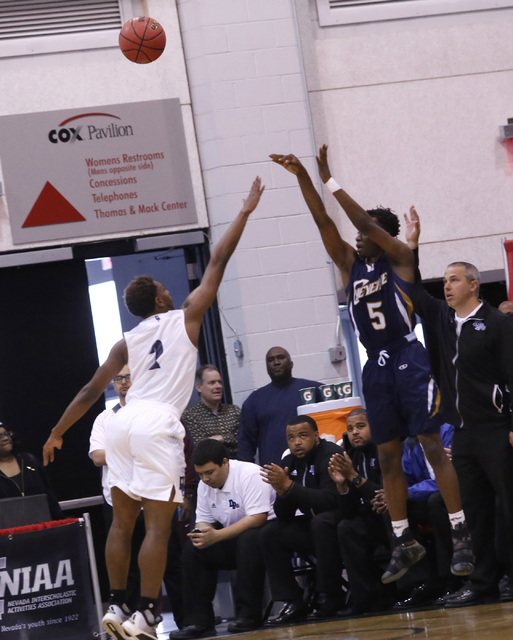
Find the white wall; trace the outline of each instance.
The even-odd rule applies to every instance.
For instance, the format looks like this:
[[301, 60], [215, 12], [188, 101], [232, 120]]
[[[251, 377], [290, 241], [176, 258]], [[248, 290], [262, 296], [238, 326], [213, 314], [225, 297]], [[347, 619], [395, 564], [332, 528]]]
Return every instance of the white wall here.
[[[401, 216], [414, 203], [421, 215], [422, 227], [421, 265], [424, 278], [440, 277], [447, 263], [454, 260], [466, 260], [474, 263], [482, 272], [502, 268], [501, 237], [513, 236], [513, 221], [511, 213], [512, 160], [499, 137], [499, 129], [513, 114], [513, 41], [511, 37], [513, 9], [502, 9], [454, 15], [322, 28], [318, 25], [315, 0], [296, 0], [317, 145], [326, 142], [330, 145], [331, 168], [337, 179], [366, 209], [380, 204], [391, 207]], [[331, 200], [328, 211], [338, 220], [343, 234], [350, 240], [356, 235]]]
[[[292, 151], [311, 158], [314, 150], [309, 107], [292, 0], [178, 0], [178, 6], [212, 236], [215, 242], [238, 210], [245, 192], [257, 174], [267, 186], [261, 203], [250, 220], [239, 247], [229, 266], [219, 294], [219, 305], [228, 323], [223, 324], [234, 401], [240, 404], [251, 390], [269, 382], [264, 361], [266, 351], [277, 344], [291, 351], [297, 376], [329, 381], [347, 377], [345, 362], [333, 366], [329, 361], [328, 348], [335, 345], [337, 312], [333, 273], [315, 226], [300, 195], [295, 178], [269, 161], [268, 154]], [[228, 325], [237, 331], [244, 347], [245, 357], [237, 360], [233, 351], [233, 334]]]
[[[261, 175], [267, 189], [227, 270], [225, 280], [219, 292], [219, 304], [226, 321], [222, 322], [234, 401], [240, 404], [251, 390], [269, 382], [264, 361], [266, 350], [278, 344], [292, 352], [295, 375], [329, 382], [347, 379], [346, 363], [331, 364], [327, 350], [337, 343], [336, 329], [338, 313], [332, 268], [293, 176], [269, 162], [268, 153], [293, 151], [312, 160], [314, 149], [312, 127], [297, 30], [293, 0], [147, 0], [143, 12], [156, 18], [166, 27], [167, 49], [158, 61], [149, 65], [130, 64], [115, 46], [105, 49], [0, 59], [0, 115], [179, 97], [181, 104], [201, 226], [210, 226], [214, 244], [238, 211], [255, 175]], [[4, 200], [0, 198], [0, 251], [39, 247], [45, 243], [13, 247]], [[244, 358], [236, 359], [233, 348], [234, 336], [227, 323], [237, 331], [244, 348]]]
[[[179, 97], [181, 105], [197, 210], [200, 227], [208, 225], [188, 87], [186, 69], [183, 56], [177, 11], [174, 3], [166, 0], [148, 0], [148, 14], [158, 16], [166, 31], [167, 43], [165, 52], [158, 61], [152, 64], [140, 65], [129, 62], [121, 53], [114, 38], [112, 47], [70, 52], [0, 58], [0, 115], [21, 114], [122, 103], [139, 102]], [[0, 251], [17, 250], [48, 245], [44, 242], [13, 246], [7, 217], [5, 197], [0, 197]], [[113, 236], [107, 234], [93, 240], [132, 236], [130, 232]], [[180, 229], [187, 229], [192, 225], [183, 225]]]

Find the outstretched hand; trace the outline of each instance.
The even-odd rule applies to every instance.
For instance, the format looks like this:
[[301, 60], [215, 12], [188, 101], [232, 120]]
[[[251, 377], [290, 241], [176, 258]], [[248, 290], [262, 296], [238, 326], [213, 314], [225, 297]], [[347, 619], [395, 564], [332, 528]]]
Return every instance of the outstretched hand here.
[[261, 184], [261, 179], [258, 175], [253, 182], [252, 186], [248, 195], [243, 201], [242, 210], [248, 214], [252, 213], [257, 206], [262, 195], [265, 189], [265, 184], [263, 187]]
[[418, 214], [414, 206], [410, 206], [410, 217], [405, 212], [404, 217], [406, 225], [405, 235], [408, 246], [413, 250], [418, 247], [421, 228], [420, 225], [420, 219]]
[[338, 487], [346, 484], [346, 479], [339, 469], [330, 459], [328, 466], [328, 471], [331, 478], [335, 483]]
[[298, 158], [292, 154], [285, 155], [283, 154], [270, 154], [270, 158], [276, 163], [282, 166], [290, 172], [296, 175], [304, 168], [302, 164]]
[[328, 157], [327, 153], [328, 145], [324, 144], [319, 148], [319, 152], [316, 158], [319, 175], [324, 184], [331, 178], [331, 174], [328, 163]]
[[275, 463], [264, 465], [261, 469], [260, 474], [264, 482], [271, 485], [279, 495], [288, 491], [292, 483], [288, 474], [288, 468], [283, 468]]
[[43, 463], [46, 467], [49, 463], [54, 461], [55, 449], [61, 449], [62, 447], [63, 441], [62, 437], [56, 436], [51, 434], [48, 439], [44, 445], [43, 450]]
[[332, 455], [329, 462], [329, 468], [333, 469], [334, 472], [339, 472], [345, 479], [349, 479], [356, 475], [351, 458], [348, 455], [345, 451], [342, 453], [337, 453]]

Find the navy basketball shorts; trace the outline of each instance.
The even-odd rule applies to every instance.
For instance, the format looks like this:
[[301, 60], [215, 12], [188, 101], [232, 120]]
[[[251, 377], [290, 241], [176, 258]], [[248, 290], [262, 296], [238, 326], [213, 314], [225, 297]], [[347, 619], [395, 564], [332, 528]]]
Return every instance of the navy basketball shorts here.
[[389, 355], [383, 367], [378, 364], [378, 360], [370, 359], [366, 362], [362, 374], [363, 391], [372, 438], [375, 444], [379, 445], [395, 439], [415, 435], [439, 432], [442, 420], [439, 414], [440, 394], [431, 372], [428, 354], [420, 342], [416, 341], [407, 345], [402, 349]]

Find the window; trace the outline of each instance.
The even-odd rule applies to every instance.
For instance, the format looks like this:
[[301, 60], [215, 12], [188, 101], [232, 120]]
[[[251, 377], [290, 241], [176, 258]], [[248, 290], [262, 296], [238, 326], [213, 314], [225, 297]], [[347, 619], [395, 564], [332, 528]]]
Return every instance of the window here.
[[118, 46], [118, 33], [125, 21], [142, 11], [140, 0], [0, 0], [0, 57], [8, 57]]
[[317, 0], [317, 4], [319, 20], [321, 26], [337, 25], [418, 17], [425, 16], [513, 7], [513, 0], [377, 0]]

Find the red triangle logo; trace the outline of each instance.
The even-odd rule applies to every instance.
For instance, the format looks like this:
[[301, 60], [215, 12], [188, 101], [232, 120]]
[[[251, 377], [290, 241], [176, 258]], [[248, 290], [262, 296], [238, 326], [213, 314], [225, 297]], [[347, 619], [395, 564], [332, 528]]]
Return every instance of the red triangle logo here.
[[62, 196], [52, 184], [47, 181], [25, 221], [22, 226], [22, 228], [50, 225], [82, 221], [87, 221], [64, 196]]

